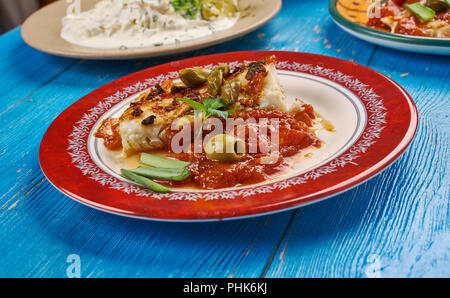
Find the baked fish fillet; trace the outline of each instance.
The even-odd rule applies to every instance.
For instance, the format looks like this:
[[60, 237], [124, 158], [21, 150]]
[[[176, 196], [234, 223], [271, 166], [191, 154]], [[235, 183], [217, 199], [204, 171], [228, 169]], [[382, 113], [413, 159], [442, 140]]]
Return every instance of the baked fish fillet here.
[[167, 128], [171, 126], [172, 121], [186, 114], [191, 109], [186, 103], [176, 100], [177, 97], [183, 97], [188, 96], [196, 99], [200, 101], [201, 98], [192, 91], [181, 86], [174, 85], [172, 81], [167, 81], [161, 86], [156, 86], [149, 91], [143, 94], [134, 102], [130, 106], [119, 118], [119, 128], [123, 151], [127, 154], [149, 150], [165, 148], [167, 144]]
[[[183, 83], [176, 83], [169, 80], [154, 87], [140, 95], [119, 118], [106, 119], [100, 126], [96, 133], [97, 137], [104, 138], [106, 147], [110, 149], [116, 149], [122, 145], [123, 152], [128, 155], [132, 153], [167, 148], [167, 131], [173, 120], [191, 112], [191, 108], [185, 103], [175, 98], [186, 97], [201, 102], [204, 98], [215, 97], [209, 94], [206, 85], [195, 88], [186, 87]], [[271, 56], [239, 67], [233, 71], [223, 80], [223, 84], [229, 81], [236, 80], [240, 81], [240, 90], [238, 99], [234, 105], [252, 109], [258, 109], [277, 110], [282, 112], [295, 113], [301, 106], [298, 102], [288, 103], [285, 94], [280, 85], [275, 66], [275, 57]]]

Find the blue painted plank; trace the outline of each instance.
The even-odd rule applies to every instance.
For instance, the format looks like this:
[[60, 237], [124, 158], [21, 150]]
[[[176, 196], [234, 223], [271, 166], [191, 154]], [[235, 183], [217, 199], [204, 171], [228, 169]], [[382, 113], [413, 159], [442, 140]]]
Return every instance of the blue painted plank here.
[[[223, 277], [240, 276], [240, 268], [252, 268], [245, 273], [251, 276], [258, 276], [262, 270], [267, 259], [265, 253], [273, 248], [273, 241], [286, 224], [286, 214], [240, 221], [199, 224], [177, 224], [150, 222], [119, 217], [94, 210], [81, 205], [61, 195], [40, 176], [35, 180], [18, 195], [18, 199], [26, 193], [26, 197], [0, 214], [3, 228], [8, 226], [8, 231], [1, 236], [0, 251], [4, 255], [0, 260], [0, 276], [61, 277], [66, 277], [66, 259], [71, 253], [81, 256], [81, 277], [154, 277], [219, 276]], [[4, 226], [5, 216], [9, 218]], [[16, 221], [11, 218], [21, 218]]]
[[[420, 109], [430, 114], [419, 130], [420, 135], [429, 135], [428, 142], [415, 140], [412, 148], [390, 169], [374, 180], [336, 198], [292, 212], [242, 221], [205, 224], [176, 224], [145, 222], [102, 213], [76, 203], [58, 193], [45, 179], [39, 169], [37, 158], [39, 142], [46, 128], [57, 115], [74, 101], [90, 91], [119, 77], [146, 67], [181, 58], [218, 52], [273, 49], [311, 52], [331, 55], [364, 64], [371, 62], [371, 66], [398, 79], [415, 96], [425, 93], [433, 102], [445, 95], [441, 81], [430, 87], [437, 72], [448, 76], [448, 70], [436, 66], [443, 62], [441, 57], [421, 58], [433, 75], [414, 74], [405, 75], [418, 58], [403, 56], [404, 62], [398, 64], [399, 52], [378, 50], [370, 60], [375, 47], [349, 36], [332, 24], [326, 9], [327, 1], [284, 1], [283, 9], [274, 20], [255, 32], [230, 42], [195, 52], [163, 59], [115, 62], [77, 61], [65, 71], [53, 76], [47, 84], [37, 85], [38, 78], [23, 81], [20, 76], [6, 76], [6, 85], [26, 86], [33, 94], [32, 98], [22, 95], [23, 100], [1, 115], [0, 140], [4, 148], [0, 153], [0, 160], [5, 170], [0, 178], [0, 226], [2, 233], [0, 244], [0, 276], [46, 276], [63, 277], [67, 268], [66, 257], [70, 254], [80, 254], [83, 277], [137, 276], [186, 276], [237, 277], [260, 276], [264, 272], [266, 276], [362, 276], [380, 262], [388, 269], [382, 274], [393, 275], [397, 263], [401, 269], [397, 272], [402, 275], [409, 263], [418, 271], [428, 269], [431, 262], [439, 264], [431, 274], [439, 275], [448, 261], [448, 205], [448, 186], [447, 164], [448, 146], [442, 141], [448, 138], [448, 127], [441, 128], [446, 122], [448, 107], [424, 101]], [[39, 53], [21, 54], [25, 47], [17, 47], [18, 55], [59, 60], [49, 62], [49, 67], [58, 67], [61, 63], [58, 58]], [[423, 222], [424, 236], [417, 236], [419, 223], [408, 229], [404, 227], [415, 220]], [[399, 244], [405, 239], [410, 242], [416, 239], [422, 239], [417, 246], [403, 246]], [[438, 144], [438, 154], [425, 147], [430, 143]], [[424, 243], [437, 243], [428, 255]], [[13, 46], [1, 36], [0, 41], [8, 50]], [[418, 166], [425, 169], [428, 175], [412, 171]], [[419, 267], [415, 262], [417, 256], [423, 256]], [[410, 159], [419, 159], [418, 164], [411, 163]], [[441, 252], [442, 258], [436, 259], [437, 252]], [[400, 259], [395, 263], [388, 257]], [[420, 200], [414, 199], [414, 195], [421, 196]], [[413, 253], [404, 252], [412, 247]], [[17, 117], [19, 113], [28, 117]], [[296, 215], [290, 223], [292, 213]]]
[[[112, 80], [156, 62], [99, 62], [87, 61], [76, 65], [33, 94], [35, 100], [18, 105], [5, 113], [0, 119], [5, 123], [1, 129], [5, 134], [1, 141], [7, 147], [0, 159], [7, 169], [2, 174], [2, 189], [5, 190], [0, 200], [0, 224], [6, 232], [0, 245], [0, 251], [6, 253], [0, 266], [0, 276], [64, 276], [66, 266], [65, 259], [68, 254], [77, 253], [82, 257], [84, 276], [182, 276], [196, 272], [183, 270], [184, 266], [193, 270], [200, 270], [195, 266], [215, 266], [216, 270], [201, 267], [200, 275], [225, 276], [239, 275], [238, 267], [242, 264], [255, 269], [253, 276], [259, 275], [281, 232], [285, 227], [289, 214], [280, 215], [276, 217], [253, 220], [251, 224], [241, 222], [210, 225], [211, 229], [205, 229], [205, 225], [189, 226], [151, 223], [125, 219], [101, 213], [75, 203], [58, 193], [45, 179], [39, 169], [37, 158], [39, 142], [46, 128], [57, 115], [72, 102], [92, 90]], [[180, 254], [180, 237], [185, 237], [185, 241], [189, 242], [193, 233], [197, 233], [203, 240], [191, 245], [190, 256], [183, 253], [165, 271], [158, 267], [170, 262], [173, 256], [161, 255], [161, 251], [168, 251], [167, 246], [172, 247], [172, 253]], [[115, 261], [109, 262], [108, 253], [119, 254], [119, 251], [126, 254], [118, 267]], [[74, 247], [68, 249], [66, 242], [60, 243], [54, 234], [63, 235]], [[141, 246], [149, 230], [155, 230], [155, 235], [150, 235], [149, 246]], [[107, 235], [104, 246], [94, 235]], [[18, 112], [29, 115], [27, 118], [16, 117]], [[217, 246], [208, 251], [209, 243], [215, 242]], [[206, 254], [214, 254], [209, 260], [202, 260]], [[253, 250], [258, 257], [247, 258]], [[219, 242], [215, 241], [222, 233], [224, 240]], [[91, 223], [96, 220], [101, 220], [97, 227]], [[79, 235], [92, 240], [87, 243]], [[108, 252], [97, 249], [103, 245]], [[117, 230], [109, 220], [119, 225]], [[28, 255], [27, 260], [21, 260], [23, 255]], [[224, 251], [219, 256], [215, 253], [219, 250]], [[79, 227], [81, 222], [90, 224]], [[59, 213], [63, 216], [64, 222], [60, 220]], [[74, 217], [74, 214], [80, 214], [81, 218]], [[12, 134], [7, 132], [19, 128]], [[70, 233], [74, 229], [74, 239]], [[106, 218], [106, 222], [101, 222], [102, 218]], [[27, 150], [18, 151], [19, 147]], [[110, 227], [105, 232], [105, 226]], [[15, 247], [21, 247], [19, 252]], [[61, 229], [62, 225], [68, 229]], [[254, 244], [260, 242], [264, 245]]]
[[[144, 67], [183, 57], [234, 50], [249, 50], [269, 48], [305, 51], [333, 51], [319, 38], [326, 39], [325, 30], [314, 29], [316, 19], [312, 17], [302, 19], [302, 26], [309, 29], [303, 37], [317, 42], [311, 43], [300, 43], [295, 28], [283, 35], [275, 34], [285, 23], [289, 10], [284, 9], [277, 19], [245, 38], [193, 53], [167, 59], [124, 62], [102, 62], [88, 61], [76, 64], [71, 69], [57, 77], [48, 85], [35, 92], [33, 101], [22, 104], [4, 114], [0, 119], [4, 121], [3, 132], [8, 136], [1, 140], [11, 151], [4, 152], [0, 160], [7, 165], [2, 186], [7, 191], [0, 199], [0, 224], [6, 232], [0, 246], [0, 251], [6, 253], [0, 266], [0, 276], [64, 276], [66, 267], [65, 258], [72, 253], [80, 254], [83, 266], [83, 276], [235, 276], [260, 276], [290, 219], [291, 212], [269, 217], [229, 223], [186, 225], [151, 223], [125, 219], [99, 212], [77, 204], [59, 194], [44, 178], [39, 170], [37, 162], [38, 145], [45, 129], [56, 115], [76, 99], [96, 88], [114, 79]], [[367, 62], [374, 47], [354, 42], [348, 45], [367, 53], [354, 58]], [[345, 59], [353, 59], [353, 50], [345, 49], [336, 53]], [[18, 110], [31, 116], [27, 119], [14, 117]], [[316, 5], [316, 9], [324, 19], [327, 13]], [[35, 133], [29, 133], [31, 122]], [[14, 148], [27, 148], [20, 153]], [[20, 252], [14, 247], [21, 247]]]
[[290, 276], [303, 277], [378, 277], [450, 277], [450, 269], [449, 170], [449, 147], [450, 127], [448, 119], [450, 108], [450, 88], [448, 82], [450, 75], [450, 58], [439, 56], [404, 53], [379, 47], [370, 62], [369, 66], [391, 77], [403, 86], [415, 100], [419, 113], [419, 125], [417, 134], [411, 146], [402, 157], [381, 175], [353, 190], [328, 201], [298, 210], [283, 240], [266, 275], [270, 277]]
[[0, 43], [2, 45], [0, 53], [1, 57], [0, 68], [0, 98], [3, 108], [0, 112], [0, 116], [27, 99], [32, 97], [33, 92], [49, 82], [53, 79], [76, 63], [77, 60], [52, 56], [36, 51], [24, 43], [20, 35], [20, 28], [17, 28], [5, 34], [0, 37]]

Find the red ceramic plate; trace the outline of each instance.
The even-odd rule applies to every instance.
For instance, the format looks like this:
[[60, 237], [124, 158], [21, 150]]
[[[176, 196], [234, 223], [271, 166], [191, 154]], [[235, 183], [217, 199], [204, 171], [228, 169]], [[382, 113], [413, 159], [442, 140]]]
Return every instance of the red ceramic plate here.
[[[57, 117], [46, 132], [41, 143], [39, 155], [41, 168], [48, 179], [54, 186], [68, 196], [84, 204], [111, 213], [140, 218], [173, 221], [197, 221], [233, 219], [277, 212], [298, 207], [324, 199], [354, 187], [379, 173], [400, 156], [413, 139], [417, 126], [417, 111], [411, 98], [400, 86], [389, 78], [371, 69], [352, 62], [320, 55], [288, 52], [255, 51], [219, 54], [178, 61], [154, 67], [132, 74], [108, 84], [90, 93], [73, 104]], [[177, 79], [177, 70], [189, 67], [210, 66], [222, 63], [233, 65], [255, 60], [268, 55], [276, 55], [280, 81], [288, 97], [297, 97], [314, 106], [316, 110], [335, 125], [336, 133], [324, 133], [320, 136], [325, 142], [325, 146], [314, 153], [313, 157], [297, 165], [291, 174], [257, 185], [211, 191], [189, 190], [175, 191], [169, 194], [157, 194], [131, 183], [121, 177], [104, 155], [103, 143], [91, 135], [101, 119], [118, 113], [139, 93], [170, 78]]]

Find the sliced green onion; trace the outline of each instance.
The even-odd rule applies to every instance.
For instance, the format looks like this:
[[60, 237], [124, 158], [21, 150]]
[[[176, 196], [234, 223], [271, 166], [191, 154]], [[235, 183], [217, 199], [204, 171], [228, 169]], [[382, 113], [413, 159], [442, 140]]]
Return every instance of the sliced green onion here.
[[138, 175], [150, 178], [165, 180], [169, 180], [180, 181], [184, 180], [190, 176], [190, 171], [184, 168], [183, 169], [175, 168], [164, 168], [144, 167], [140, 166], [140, 167], [130, 171]]
[[141, 153], [140, 160], [141, 163], [151, 166], [159, 168], [181, 168], [181, 169], [191, 164], [188, 162], [181, 161], [162, 157], [146, 153]]
[[418, 2], [417, 3], [409, 4], [404, 4], [404, 6], [408, 9], [415, 15], [424, 21], [428, 21], [432, 20], [435, 16], [435, 11], [432, 9], [423, 5]]
[[160, 184], [153, 181], [149, 179], [136, 174], [128, 170], [122, 169], [121, 170], [122, 175], [140, 184], [141, 185], [146, 187], [156, 192], [166, 193], [171, 192], [171, 190]]

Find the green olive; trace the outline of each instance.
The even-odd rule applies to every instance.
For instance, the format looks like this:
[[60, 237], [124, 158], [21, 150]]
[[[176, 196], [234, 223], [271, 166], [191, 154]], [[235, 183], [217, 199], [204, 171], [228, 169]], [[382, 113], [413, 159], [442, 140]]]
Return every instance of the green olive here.
[[227, 77], [228, 76], [230, 72], [230, 68], [229, 67], [227, 64], [222, 64], [218, 66], [213, 69], [222, 71], [223, 77]]
[[221, 96], [224, 101], [229, 104], [233, 104], [238, 101], [239, 96], [240, 92], [241, 84], [240, 80], [236, 78], [225, 82], [222, 88], [221, 92]]
[[223, 72], [219, 69], [214, 69], [209, 75], [207, 79], [207, 89], [209, 94], [213, 96], [218, 96], [216, 95], [220, 94], [223, 78]]
[[226, 64], [221, 64], [213, 69], [208, 76], [207, 81], [207, 85], [208, 93], [213, 96], [216, 96], [220, 94], [224, 77], [228, 76], [230, 72], [230, 67]]
[[425, 6], [426, 6], [432, 9], [437, 13], [442, 12], [450, 8], [450, 6], [447, 0], [427, 0], [425, 4]]
[[182, 82], [187, 86], [192, 87], [196, 87], [206, 83], [209, 74], [210, 74], [211, 70], [204, 68], [187, 68], [179, 71], [179, 76]]
[[222, 17], [234, 17], [236, 14], [238, 9], [237, 8], [232, 0], [202, 0], [202, 15], [205, 19], [209, 20], [210, 19], [214, 19]]
[[204, 148], [207, 158], [214, 161], [227, 162], [235, 162], [240, 160], [245, 154], [245, 150], [246, 146], [244, 141], [238, 138], [231, 135], [223, 134], [218, 134], [210, 139], [207, 143]]

